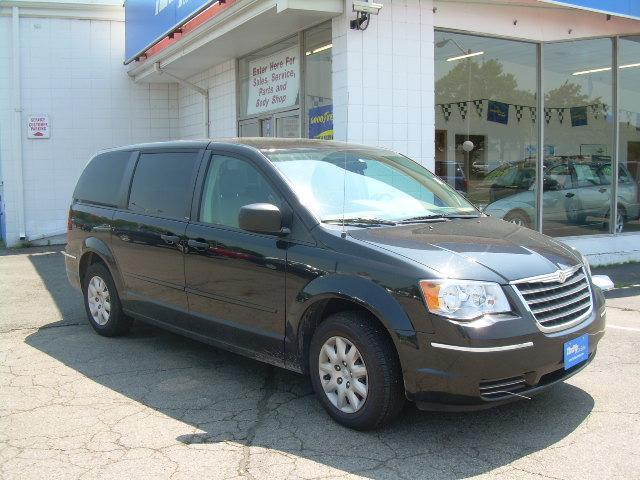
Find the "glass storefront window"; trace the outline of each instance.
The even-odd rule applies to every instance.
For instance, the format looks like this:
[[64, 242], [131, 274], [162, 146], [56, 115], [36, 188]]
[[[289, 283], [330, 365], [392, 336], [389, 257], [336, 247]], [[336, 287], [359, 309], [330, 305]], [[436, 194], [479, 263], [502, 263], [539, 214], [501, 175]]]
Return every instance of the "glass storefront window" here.
[[239, 93], [239, 112], [238, 131], [240, 136], [285, 137], [304, 137], [322, 139], [333, 139], [332, 64], [332, 39], [331, 22], [325, 22], [302, 33], [242, 58], [238, 63]]
[[320, 25], [305, 32], [304, 37], [305, 59], [305, 74], [304, 78], [305, 106], [304, 124], [306, 132], [304, 137], [320, 139], [333, 139], [332, 73], [332, 43], [331, 22]]
[[536, 228], [536, 160], [538, 148], [538, 122], [540, 118], [536, 110], [537, 71], [538, 65], [537, 46], [531, 43], [445, 32], [435, 31], [436, 140], [435, 169], [437, 174], [487, 213], [523, 226]]
[[640, 36], [619, 38], [619, 150], [618, 189], [618, 216], [616, 224], [617, 231], [640, 231], [639, 211], [640, 195], [639, 191], [640, 171]]
[[542, 118], [545, 122], [543, 217], [543, 232], [553, 236], [582, 235], [608, 232], [608, 219], [611, 202], [611, 170], [613, 150], [613, 106], [612, 40], [608, 38], [545, 44], [543, 72], [545, 91], [545, 108]]

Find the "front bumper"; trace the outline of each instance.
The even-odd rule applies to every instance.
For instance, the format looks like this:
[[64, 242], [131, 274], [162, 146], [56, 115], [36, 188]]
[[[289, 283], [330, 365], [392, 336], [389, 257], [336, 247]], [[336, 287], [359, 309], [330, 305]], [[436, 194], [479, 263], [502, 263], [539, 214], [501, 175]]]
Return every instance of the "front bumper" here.
[[[538, 329], [535, 319], [525, 311], [517, 318], [489, 321], [471, 326], [440, 320], [433, 334], [417, 334], [417, 348], [404, 347], [401, 353], [407, 397], [416, 403], [419, 408], [427, 410], [467, 410], [487, 408], [534, 395], [580, 371], [594, 358], [598, 343], [605, 333], [606, 316], [603, 296], [599, 289], [593, 288], [594, 307], [590, 315], [580, 323], [568, 329], [546, 334]], [[587, 360], [568, 370], [564, 370], [564, 343], [585, 334], [589, 334], [589, 356]]]

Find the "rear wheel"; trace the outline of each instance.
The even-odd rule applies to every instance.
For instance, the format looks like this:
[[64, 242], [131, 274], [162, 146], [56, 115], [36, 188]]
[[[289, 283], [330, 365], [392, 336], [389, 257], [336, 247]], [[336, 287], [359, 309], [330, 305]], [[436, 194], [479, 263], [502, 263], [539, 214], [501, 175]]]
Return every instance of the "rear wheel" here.
[[375, 429], [391, 422], [401, 411], [405, 400], [402, 374], [396, 350], [392, 342], [380, 324], [363, 314], [356, 312], [341, 312], [331, 316], [321, 323], [312, 338], [309, 355], [309, 362], [312, 385], [319, 399], [331, 417], [339, 423], [348, 427], [360, 430]]
[[130, 328], [133, 320], [123, 313], [116, 288], [110, 273], [106, 267], [99, 263], [94, 263], [88, 267], [83, 279], [83, 289], [86, 312], [91, 325], [98, 334], [105, 336], [115, 336], [125, 334]]
[[[618, 205], [616, 217], [615, 228], [615, 233], [623, 233], [626, 223], [626, 211], [622, 205]], [[611, 212], [609, 211], [607, 214], [605, 222], [605, 228], [608, 232], [610, 228], [609, 224]]]

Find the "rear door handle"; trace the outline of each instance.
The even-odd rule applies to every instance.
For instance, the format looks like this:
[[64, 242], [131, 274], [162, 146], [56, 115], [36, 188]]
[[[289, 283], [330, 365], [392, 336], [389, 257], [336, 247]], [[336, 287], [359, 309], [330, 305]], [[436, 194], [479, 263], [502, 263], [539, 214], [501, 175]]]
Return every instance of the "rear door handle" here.
[[567, 193], [564, 195], [568, 198], [571, 198], [575, 196], [575, 194], [573, 193]]
[[160, 236], [163, 241], [169, 244], [175, 244], [179, 242], [180, 238], [179, 236], [168, 234], [161, 234]]
[[187, 243], [189, 247], [199, 250], [209, 249], [209, 245], [207, 242], [198, 240], [190, 239]]
[[601, 193], [605, 193], [607, 192], [607, 188], [600, 188], [599, 191]]

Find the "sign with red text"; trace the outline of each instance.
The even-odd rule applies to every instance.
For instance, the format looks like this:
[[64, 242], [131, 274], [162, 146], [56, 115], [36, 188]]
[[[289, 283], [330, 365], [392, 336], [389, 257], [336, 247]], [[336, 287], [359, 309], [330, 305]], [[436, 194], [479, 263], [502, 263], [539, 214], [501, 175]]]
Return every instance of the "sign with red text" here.
[[43, 139], [50, 138], [50, 126], [49, 119], [48, 115], [40, 114], [36, 115], [29, 115], [27, 118], [27, 138], [32, 139]]
[[300, 67], [299, 48], [295, 46], [249, 63], [249, 85], [247, 111], [248, 115], [258, 114], [277, 109], [294, 106], [298, 103]]

